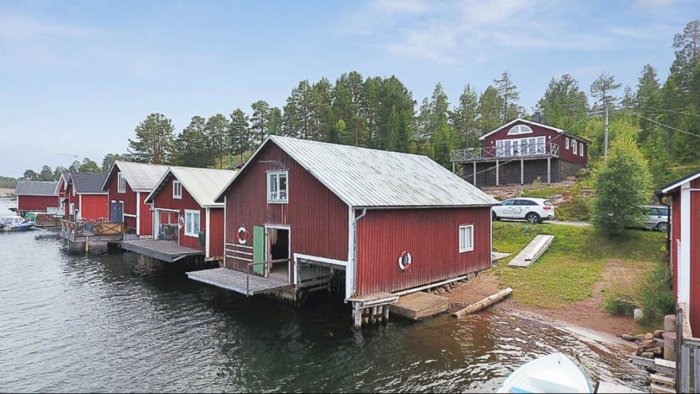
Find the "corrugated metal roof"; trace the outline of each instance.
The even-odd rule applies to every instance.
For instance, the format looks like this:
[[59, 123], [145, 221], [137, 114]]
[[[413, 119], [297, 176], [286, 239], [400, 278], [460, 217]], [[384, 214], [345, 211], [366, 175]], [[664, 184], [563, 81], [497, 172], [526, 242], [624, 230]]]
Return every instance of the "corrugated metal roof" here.
[[124, 175], [131, 188], [137, 192], [152, 191], [168, 168], [168, 166], [164, 165], [131, 162], [125, 161], [115, 161], [115, 164]]
[[237, 173], [237, 171], [173, 166], [164, 174], [146, 199], [147, 203], [152, 200], [158, 192], [161, 187], [171, 175], [177, 179], [192, 197], [203, 207], [223, 207], [223, 203], [218, 203], [214, 201], [218, 195], [225, 186], [230, 183]]
[[17, 185], [15, 191], [15, 195], [22, 196], [52, 196], [56, 195], [56, 189], [57, 181], [34, 181], [20, 180]]
[[70, 178], [76, 193], [104, 193], [102, 187], [107, 177], [107, 174], [81, 173], [71, 173]]
[[[498, 205], [496, 200], [437, 163], [426, 156], [385, 151], [276, 136], [272, 136], [266, 143], [273, 142], [282, 149], [348, 205], [354, 207], [442, 207]], [[291, 179], [289, 187], [294, 187]]]

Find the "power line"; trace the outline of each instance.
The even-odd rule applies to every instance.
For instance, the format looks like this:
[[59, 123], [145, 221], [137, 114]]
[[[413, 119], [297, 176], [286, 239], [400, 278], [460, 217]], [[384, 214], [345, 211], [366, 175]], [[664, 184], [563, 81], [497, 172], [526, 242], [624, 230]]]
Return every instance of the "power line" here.
[[659, 111], [677, 114], [684, 115], [700, 117], [700, 114], [685, 112], [676, 111], [665, 109], [649, 107], [645, 107], [645, 109], [650, 109], [655, 111]]
[[622, 110], [630, 113], [663, 127], [679, 132], [693, 136], [698, 137], [700, 137], [700, 135], [676, 128], [672, 126], [664, 124], [653, 119], [644, 116], [628, 109], [622, 109]]

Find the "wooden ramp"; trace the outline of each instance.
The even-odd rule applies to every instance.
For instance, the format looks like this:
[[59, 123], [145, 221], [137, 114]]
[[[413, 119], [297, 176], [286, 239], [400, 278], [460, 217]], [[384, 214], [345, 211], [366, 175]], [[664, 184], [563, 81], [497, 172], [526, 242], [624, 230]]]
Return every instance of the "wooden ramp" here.
[[390, 312], [412, 320], [419, 320], [446, 312], [450, 306], [450, 300], [446, 297], [431, 294], [424, 292], [415, 292], [399, 298], [398, 302], [390, 305]]
[[528, 267], [538, 259], [548, 248], [551, 244], [554, 238], [554, 235], [537, 235], [525, 248], [508, 263], [508, 266], [513, 267]]
[[173, 263], [190, 256], [204, 256], [205, 251], [180, 246], [175, 243], [170, 241], [154, 240], [132, 240], [130, 241], [123, 241], [121, 245], [123, 249], [163, 261]]
[[294, 286], [280, 277], [275, 277], [271, 276], [267, 277], [258, 276], [253, 274], [248, 275], [244, 272], [225, 268], [216, 268], [189, 272], [186, 273], [190, 279], [205, 283], [240, 293], [249, 296], [264, 293], [283, 288], [292, 287]]

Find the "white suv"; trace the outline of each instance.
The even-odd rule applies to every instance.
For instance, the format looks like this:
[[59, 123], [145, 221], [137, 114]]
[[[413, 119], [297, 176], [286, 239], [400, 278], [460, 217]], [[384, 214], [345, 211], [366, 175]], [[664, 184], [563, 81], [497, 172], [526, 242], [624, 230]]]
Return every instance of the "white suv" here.
[[500, 205], [492, 206], [492, 216], [493, 220], [504, 219], [523, 219], [530, 223], [540, 223], [544, 220], [550, 220], [555, 219], [554, 206], [551, 202], [540, 198], [532, 198], [521, 197], [504, 200]]

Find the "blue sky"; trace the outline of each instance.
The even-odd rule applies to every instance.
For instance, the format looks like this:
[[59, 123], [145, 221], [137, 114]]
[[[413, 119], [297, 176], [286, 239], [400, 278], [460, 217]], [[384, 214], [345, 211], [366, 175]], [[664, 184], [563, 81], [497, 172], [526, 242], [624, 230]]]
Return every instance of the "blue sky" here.
[[0, 1], [0, 175], [20, 176], [25, 169], [70, 164], [76, 155], [100, 161], [106, 153], [124, 153], [138, 123], [150, 112], [162, 112], [173, 120], [179, 132], [193, 115], [229, 114], [237, 106], [249, 112], [249, 105], [260, 98], [280, 107], [299, 80], [326, 77], [332, 81], [343, 72], [357, 70], [365, 76], [396, 76], [411, 89], [417, 102], [430, 95], [435, 84], [441, 81], [453, 104], [468, 82], [480, 92], [505, 70], [509, 70], [521, 94], [520, 104], [531, 111], [552, 77], [572, 73], [586, 92], [592, 80], [603, 71], [613, 74], [621, 83], [634, 86], [644, 63], [652, 64], [664, 79], [673, 59], [672, 38], [688, 21], [700, 18], [700, 7], [695, 0], [572, 1], [504, 0], [479, 1], [463, 0], [433, 2], [417, 0], [331, 1], [10, 1]]

